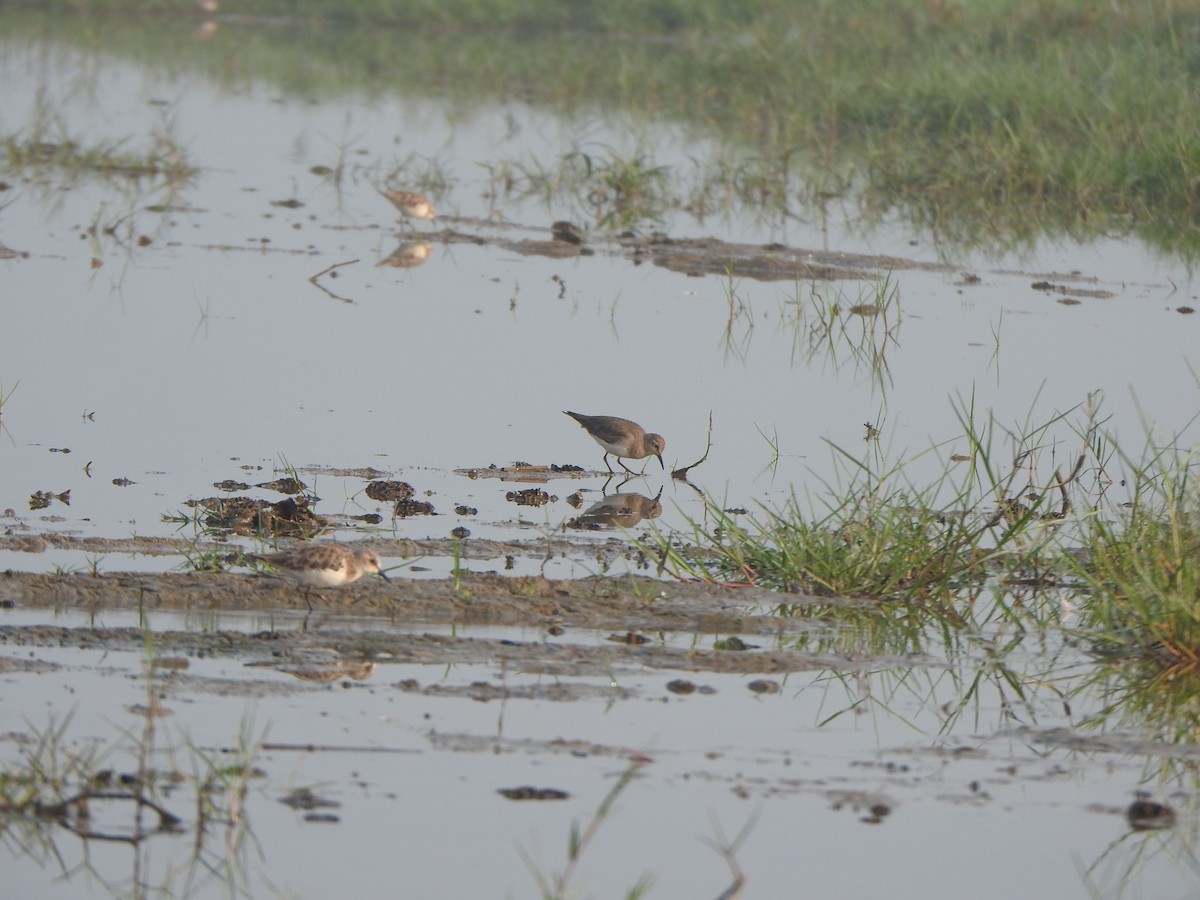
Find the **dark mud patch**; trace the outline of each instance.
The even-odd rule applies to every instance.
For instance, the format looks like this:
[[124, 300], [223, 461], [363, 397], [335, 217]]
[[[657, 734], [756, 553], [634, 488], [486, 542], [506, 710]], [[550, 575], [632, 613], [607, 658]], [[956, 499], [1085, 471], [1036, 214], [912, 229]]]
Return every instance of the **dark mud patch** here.
[[[562, 259], [602, 252], [611, 257], [624, 257], [637, 266], [647, 261], [666, 269], [693, 276], [734, 274], [763, 281], [869, 279], [899, 270], [958, 271], [951, 266], [891, 256], [881, 256], [792, 247], [778, 243], [762, 245], [728, 242], [715, 238], [675, 239], [663, 234], [639, 236], [628, 233], [611, 238], [593, 239], [587, 248], [563, 241], [496, 239], [477, 233], [448, 229], [434, 236], [445, 243], [494, 244], [522, 255]], [[472, 224], [468, 219], [459, 219], [458, 224]]]
[[[903, 270], [960, 274], [959, 288], [976, 287], [984, 282], [979, 274], [965, 272], [961, 266], [900, 256], [856, 253], [792, 246], [781, 243], [754, 244], [724, 241], [717, 238], [674, 238], [662, 233], [643, 235], [590, 236], [585, 247], [561, 240], [521, 239], [487, 234], [498, 229], [496, 223], [462, 217], [446, 217], [465, 230], [449, 228], [429, 236], [446, 244], [494, 245], [524, 255], [560, 259], [596, 255], [623, 258], [635, 265], [646, 263], [686, 275], [748, 278], [760, 281], [804, 281], [875, 280]], [[1049, 273], [997, 270], [988, 274], [1034, 278], [1036, 290], [1089, 299], [1105, 299], [1115, 296], [1115, 291], [1102, 287], [1084, 287], [1099, 284], [1099, 279], [1079, 272]], [[530, 225], [510, 225], [513, 230], [541, 231]]]

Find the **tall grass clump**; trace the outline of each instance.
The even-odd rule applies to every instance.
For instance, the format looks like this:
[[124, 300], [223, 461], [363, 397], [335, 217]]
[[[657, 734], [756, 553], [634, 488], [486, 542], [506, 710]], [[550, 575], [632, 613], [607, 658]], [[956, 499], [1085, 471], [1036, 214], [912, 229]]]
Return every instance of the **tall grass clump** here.
[[[1090, 521], [1090, 510], [1103, 501], [1110, 481], [1102, 475], [1112, 448], [1098, 436], [1097, 407], [1092, 402], [1076, 408], [1084, 413], [1083, 425], [1071, 426], [1082, 446], [1067, 462], [1058, 462], [1052, 431], [1072, 412], [1056, 414], [1042, 423], [1002, 429], [992, 416], [977, 422], [972, 400], [955, 409], [964, 430], [957, 444], [970, 451], [941, 461], [931, 451], [893, 464], [883, 454], [858, 458], [842, 448], [833, 447], [838, 477], [816, 492], [794, 497], [778, 508], [737, 515], [709, 502], [704, 523], [692, 522], [692, 534], [655, 535], [656, 546], [647, 549], [666, 572], [682, 578], [755, 585], [784, 593], [942, 604], [961, 599], [974, 600], [988, 587], [1055, 585], [1062, 581], [1067, 549], [1081, 523]], [[934, 476], [919, 482], [912, 473], [928, 460]], [[1011, 443], [1011, 457], [1001, 451], [1001, 443]]]
[[[1194, 453], [1172, 452], [1135, 471], [1135, 500], [1115, 515], [1096, 515], [1089, 523], [1080, 548], [1068, 558], [1078, 585], [1077, 639], [1099, 662], [1073, 693], [1082, 696], [1094, 710], [1081, 724], [1096, 728], [1130, 730], [1162, 743], [1194, 746], [1200, 739], [1200, 487], [1193, 477]], [[1148, 777], [1163, 779], [1183, 774], [1196, 778], [1197, 760], [1165, 753], [1157, 756]]]
[[1136, 471], [1136, 499], [1121, 516], [1094, 516], [1085, 532], [1082, 549], [1071, 557], [1088, 599], [1082, 607], [1081, 622], [1099, 654], [1150, 661], [1167, 668], [1183, 667], [1200, 673], [1200, 487], [1192, 476], [1196, 460], [1192, 455], [1172, 455], [1168, 460]]
[[710, 503], [707, 527], [694, 522], [690, 541], [660, 539], [656, 555], [663, 569], [677, 576], [711, 581], [752, 584], [785, 593], [918, 601], [948, 601], [960, 596], [977, 597], [989, 575], [998, 571], [1018, 571], [1031, 566], [1054, 535], [1038, 505], [1001, 501], [995, 509], [980, 507], [974, 467], [955, 479], [948, 468], [943, 476], [924, 488], [905, 482], [899, 467], [878, 480], [864, 473], [845, 486], [827, 486], [820, 495], [794, 496], [781, 507], [737, 517]]
[[966, 524], [960, 517], [940, 514], [911, 493], [859, 486], [843, 498], [808, 498], [808, 506], [795, 496], [779, 509], [763, 509], [742, 521], [712, 505], [712, 532], [696, 530], [696, 543], [707, 551], [702, 558], [688, 561], [680, 554], [663, 559], [672, 571], [727, 582], [745, 582], [785, 593], [886, 598], [902, 593], [925, 597], [945, 596], [980, 576], [979, 529]]

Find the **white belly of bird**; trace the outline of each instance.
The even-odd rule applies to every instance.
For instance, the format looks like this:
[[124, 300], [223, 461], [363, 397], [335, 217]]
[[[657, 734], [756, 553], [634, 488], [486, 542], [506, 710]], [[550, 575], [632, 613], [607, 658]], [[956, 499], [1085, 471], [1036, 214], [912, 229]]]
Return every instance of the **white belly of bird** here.
[[601, 447], [608, 453], [616, 456], [621, 457], [626, 448], [623, 444], [616, 444], [594, 438]]
[[299, 581], [305, 584], [320, 587], [332, 587], [344, 584], [347, 580], [347, 570], [345, 566], [337, 569], [321, 568], [308, 568], [297, 570], [294, 574]]

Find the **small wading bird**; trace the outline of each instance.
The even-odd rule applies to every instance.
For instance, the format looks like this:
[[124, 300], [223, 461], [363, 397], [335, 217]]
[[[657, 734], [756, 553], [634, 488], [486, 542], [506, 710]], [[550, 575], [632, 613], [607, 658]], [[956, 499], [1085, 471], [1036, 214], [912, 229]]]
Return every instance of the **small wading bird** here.
[[[309, 596], [312, 588], [338, 587], [355, 581], [368, 572], [377, 574], [385, 580], [389, 580], [382, 570], [380, 556], [375, 550], [358, 550], [334, 543], [319, 543], [271, 554], [248, 556], [275, 568], [301, 585], [310, 610], [312, 606]], [[328, 599], [318, 593], [318, 597], [328, 603]]]
[[585, 430], [605, 451], [604, 460], [609, 471], [613, 471], [608, 461], [608, 454], [616, 456], [620, 465], [631, 474], [636, 474], [622, 462], [622, 458], [642, 459], [652, 456], [656, 457], [665, 471], [662, 454], [665, 450], [665, 439], [658, 434], [648, 433], [636, 423], [623, 418], [608, 416], [591, 416], [568, 411], [563, 412], [576, 420]]
[[410, 191], [380, 191], [383, 197], [390, 201], [402, 214], [409, 218], [431, 220], [436, 216], [436, 212], [430, 200], [422, 193]]
[[568, 221], [561, 220], [552, 223], [551, 228], [552, 236], [553, 240], [574, 245], [582, 245], [584, 241], [584, 237], [582, 231], [574, 224]]

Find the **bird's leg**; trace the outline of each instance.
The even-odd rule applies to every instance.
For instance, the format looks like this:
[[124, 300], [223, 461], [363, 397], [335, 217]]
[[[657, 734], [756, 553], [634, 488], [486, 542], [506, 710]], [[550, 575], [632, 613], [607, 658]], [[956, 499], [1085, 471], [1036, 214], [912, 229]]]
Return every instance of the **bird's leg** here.
[[[605, 452], [603, 459], [610, 474], [614, 472], [608, 460], [609, 453]], [[618, 461], [620, 464], [620, 459], [618, 456]]]
[[631, 469], [618, 457], [618, 462], [625, 470], [631, 474], [637, 475], [638, 473]]

